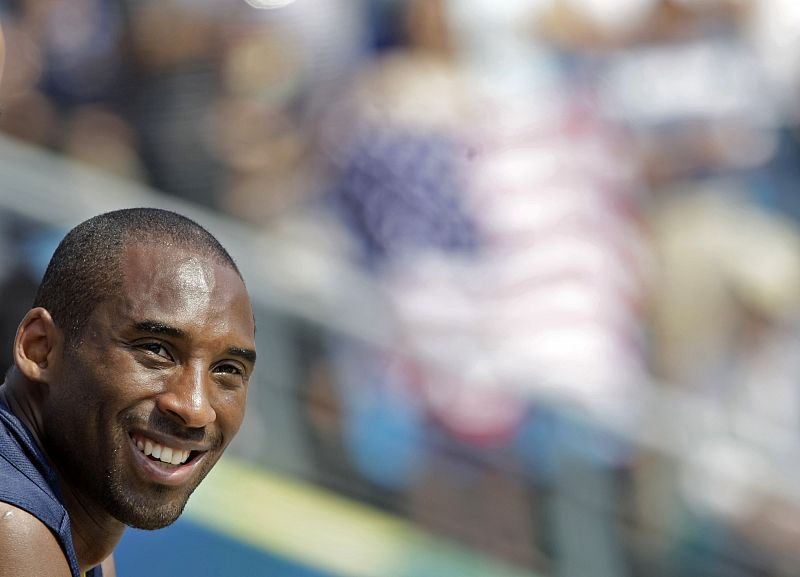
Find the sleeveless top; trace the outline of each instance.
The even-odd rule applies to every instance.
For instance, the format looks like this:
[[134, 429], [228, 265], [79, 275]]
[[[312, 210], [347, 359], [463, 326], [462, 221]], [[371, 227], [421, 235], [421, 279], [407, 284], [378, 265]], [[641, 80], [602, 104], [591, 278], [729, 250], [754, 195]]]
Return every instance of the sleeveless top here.
[[[83, 577], [79, 569], [72, 539], [69, 516], [63, 504], [55, 472], [49, 465], [31, 433], [0, 399], [0, 500], [24, 510], [35, 517], [50, 529], [59, 542], [70, 567], [72, 577]], [[85, 573], [85, 577], [102, 577], [102, 571], [99, 566]]]

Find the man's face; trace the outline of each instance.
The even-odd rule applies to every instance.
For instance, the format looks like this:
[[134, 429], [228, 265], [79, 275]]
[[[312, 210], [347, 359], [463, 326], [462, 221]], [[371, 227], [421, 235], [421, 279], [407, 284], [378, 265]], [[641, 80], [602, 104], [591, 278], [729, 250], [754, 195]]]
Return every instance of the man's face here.
[[176, 520], [192, 491], [213, 466], [240, 427], [244, 414], [248, 381], [254, 366], [254, 323], [250, 302], [242, 281], [231, 268], [179, 248], [154, 244], [139, 244], [126, 249], [122, 259], [123, 288], [119, 296], [110, 298], [96, 308], [83, 331], [81, 345], [72, 352], [66, 344], [63, 364], [45, 405], [46, 449], [71, 490], [88, 499], [127, 525], [143, 528], [160, 528]]

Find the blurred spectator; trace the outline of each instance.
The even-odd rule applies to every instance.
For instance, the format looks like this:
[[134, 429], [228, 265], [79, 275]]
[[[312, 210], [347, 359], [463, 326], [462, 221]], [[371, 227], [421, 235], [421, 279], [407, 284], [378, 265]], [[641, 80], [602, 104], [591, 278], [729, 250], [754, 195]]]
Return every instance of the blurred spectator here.
[[47, 3], [46, 10], [36, 2], [24, 2], [24, 19], [28, 21], [28, 29], [38, 33], [47, 65], [42, 82], [43, 90], [59, 108], [68, 109], [78, 105], [115, 98], [119, 85], [119, 75], [123, 72], [120, 40], [122, 36], [123, 8], [122, 0], [59, 0]]
[[297, 2], [280, 10], [257, 11], [243, 2], [232, 4], [215, 0], [144, 2], [86, 0], [43, 3], [24, 1], [8, 2], [4, 24], [9, 41], [9, 64], [2, 90], [6, 116], [1, 129], [12, 136], [55, 150], [123, 177], [145, 181], [161, 191], [219, 209], [260, 224], [317, 192], [320, 185], [309, 152], [310, 125], [324, 93], [340, 82], [359, 59], [367, 43], [364, 9], [359, 3], [330, 0], [315, 3]]
[[3, 130], [12, 136], [42, 147], [50, 147], [56, 135], [57, 119], [53, 104], [37, 88], [42, 77], [45, 64], [43, 50], [39, 40], [25, 24], [25, 19], [5, 18], [3, 25], [6, 44], [6, 61], [3, 81], [0, 85], [4, 110], [2, 126]]
[[[364, 75], [347, 101], [334, 113], [325, 148], [338, 172], [337, 205], [363, 246], [363, 257], [382, 285], [397, 318], [402, 377], [431, 421], [425, 430], [432, 457], [410, 485], [414, 511], [439, 511], [437, 527], [446, 532], [465, 526], [474, 497], [499, 483], [516, 496], [496, 518], [474, 516], [484, 547], [490, 547], [492, 529], [513, 519], [512, 509], [521, 507], [521, 454], [529, 455], [537, 475], [546, 467], [539, 459], [546, 446], [558, 455], [547, 483], [566, 491], [549, 506], [554, 524], [545, 529], [557, 533], [554, 570], [561, 575], [583, 574], [590, 565], [597, 576], [624, 573], [624, 554], [610, 519], [568, 502], [591, 494], [615, 510], [617, 489], [604, 472], [625, 462], [625, 452], [602, 440], [576, 450], [572, 435], [591, 435], [586, 415], [620, 425], [635, 421], [643, 376], [639, 316], [643, 278], [640, 268], [644, 244], [636, 220], [635, 172], [624, 160], [625, 142], [602, 122], [549, 53], [532, 46], [512, 13], [489, 9], [476, 13], [452, 12], [448, 3], [419, 1], [407, 3], [408, 44], [386, 54]], [[514, 444], [529, 417], [534, 425], [550, 418], [558, 433], [524, 437], [537, 444]], [[504, 554], [518, 562], [535, 564], [533, 550], [518, 543]], [[514, 536], [531, 543], [533, 526], [517, 517]], [[583, 532], [593, 547], [573, 548], [575, 532]], [[551, 402], [581, 416], [566, 416], [561, 409], [545, 409]], [[523, 22], [531, 6], [521, 2], [518, 15]], [[588, 479], [567, 489], [567, 478]], [[507, 65], [500, 71], [494, 63], [501, 54]], [[410, 402], [396, 397], [394, 412]]]
[[[630, 125], [636, 134], [654, 196], [649, 209], [658, 258], [658, 274], [653, 287], [653, 352], [655, 375], [685, 395], [685, 402], [661, 408], [679, 407], [680, 415], [666, 413], [658, 437], [674, 442], [667, 455], [656, 455], [655, 462], [641, 459], [639, 493], [653, 499], [648, 507], [662, 517], [645, 514], [644, 526], [659, 526], [663, 568], [671, 575], [776, 575], [797, 564], [785, 547], [796, 538], [788, 528], [796, 523], [795, 498], [782, 485], [795, 441], [788, 431], [796, 427], [793, 409], [798, 383], [793, 376], [796, 359], [789, 351], [797, 331], [793, 326], [798, 309], [795, 293], [800, 273], [800, 246], [793, 224], [757, 209], [756, 202], [785, 209], [793, 204], [786, 192], [795, 172], [779, 155], [788, 152], [780, 126], [787, 120], [786, 110], [743, 30], [753, 13], [729, 2], [661, 2], [659, 10], [670, 9], [669, 27], [658, 18], [632, 47], [605, 58], [604, 99], [608, 113]], [[765, 527], [765, 519], [781, 508], [781, 518]], [[747, 393], [758, 382], [759, 400]], [[763, 429], [773, 431], [767, 441]]]
[[213, 207], [223, 178], [222, 167], [211, 151], [212, 141], [208, 119], [208, 111], [217, 93], [216, 71], [218, 52], [219, 11], [205, 2], [196, 9], [188, 10], [186, 4], [178, 0], [130, 3], [129, 43], [134, 65], [131, 78], [127, 80], [127, 113], [136, 132], [140, 153], [150, 181], [155, 188]]
[[[667, 382], [693, 392], [698, 406], [689, 406], [684, 422], [691, 432], [691, 447], [684, 447], [686, 463], [681, 466], [682, 488], [690, 521], [682, 529], [686, 546], [698, 549], [687, 558], [687, 550], [679, 550], [678, 575], [739, 575], [751, 565], [771, 570], [788, 561], [796, 563], [791, 550], [798, 536], [791, 529], [798, 514], [791, 477], [797, 462], [798, 440], [796, 435], [799, 386], [796, 323], [800, 290], [800, 234], [790, 223], [763, 212], [724, 181], [695, 188], [685, 185], [660, 199], [655, 228], [661, 272], [655, 297], [655, 338], [661, 375]], [[693, 537], [698, 523], [705, 527], [706, 537]], [[781, 509], [781, 519], [773, 517], [776, 507]]]
[[62, 145], [63, 152], [75, 160], [90, 164], [108, 173], [130, 180], [144, 180], [144, 170], [136, 151], [136, 139], [130, 125], [121, 117], [112, 111], [96, 105], [88, 105], [75, 110], [66, 121]]

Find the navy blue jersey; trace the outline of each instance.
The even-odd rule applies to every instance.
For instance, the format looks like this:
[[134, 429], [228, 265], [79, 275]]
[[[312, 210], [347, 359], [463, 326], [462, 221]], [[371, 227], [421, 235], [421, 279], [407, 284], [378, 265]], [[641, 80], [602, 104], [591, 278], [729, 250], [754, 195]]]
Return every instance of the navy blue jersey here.
[[[68, 561], [73, 577], [81, 577], [72, 540], [69, 516], [62, 502], [56, 475], [48, 463], [30, 431], [25, 426], [8, 408], [4, 403], [0, 400], [0, 501], [8, 503], [33, 515], [49, 528], [57, 538]], [[98, 567], [87, 573], [87, 577], [102, 577], [102, 570]]]

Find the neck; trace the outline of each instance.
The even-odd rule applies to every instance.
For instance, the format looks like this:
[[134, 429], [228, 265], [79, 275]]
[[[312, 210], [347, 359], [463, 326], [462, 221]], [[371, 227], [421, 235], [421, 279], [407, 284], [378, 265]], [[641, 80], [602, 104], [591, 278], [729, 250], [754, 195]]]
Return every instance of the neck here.
[[72, 486], [54, 464], [42, 442], [43, 434], [41, 404], [37, 401], [40, 394], [35, 383], [25, 382], [16, 374], [8, 378], [0, 387], [0, 398], [15, 416], [20, 419], [33, 436], [36, 442], [56, 472], [65, 507], [69, 515], [74, 548], [81, 572], [85, 572], [99, 564], [109, 556], [124, 532], [125, 525], [109, 515], [103, 509], [73, 490]]
[[70, 485], [62, 482], [62, 492], [65, 506], [69, 514], [73, 544], [81, 572], [85, 572], [98, 565], [112, 554], [124, 531], [125, 525], [109, 515], [100, 507], [94, 505], [81, 495], [72, 490]]
[[33, 383], [25, 382], [13, 368], [11, 373], [5, 382], [0, 387], [0, 397], [14, 415], [23, 422], [25, 426], [32, 434], [39, 448], [44, 451], [42, 440], [42, 422], [40, 404], [41, 393]]

